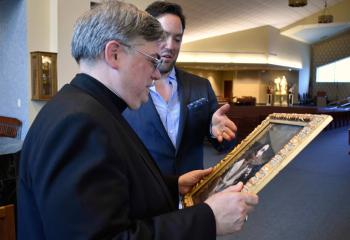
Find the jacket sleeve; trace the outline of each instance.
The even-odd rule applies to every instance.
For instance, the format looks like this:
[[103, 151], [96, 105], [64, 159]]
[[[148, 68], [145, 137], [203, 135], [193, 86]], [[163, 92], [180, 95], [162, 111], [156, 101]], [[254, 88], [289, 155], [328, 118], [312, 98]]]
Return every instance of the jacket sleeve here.
[[177, 175], [163, 175], [164, 180], [169, 190], [172, 197], [172, 200], [173, 198], [177, 207], [179, 203], [179, 199], [178, 182], [179, 176]]
[[208, 100], [210, 107], [210, 124], [208, 127], [207, 138], [208, 140], [217, 151], [222, 152], [226, 152], [233, 148], [236, 144], [236, 140], [234, 139], [230, 141], [223, 140], [221, 143], [217, 141], [217, 139], [212, 136], [210, 132], [211, 125], [211, 121], [212, 117], [215, 112], [219, 107], [215, 94], [213, 90], [209, 81], [207, 79], [208, 85], [207, 87], [208, 91]]
[[[73, 116], [73, 117], [60, 122], [58, 126], [51, 128], [44, 139], [38, 139], [42, 145], [40, 149], [44, 152], [38, 152], [37, 170], [33, 172], [32, 185], [36, 200], [43, 223], [47, 239], [128, 239], [132, 240], [165, 239], [215, 239], [215, 219], [209, 206], [205, 204], [200, 204], [191, 208], [158, 214], [152, 212], [140, 219], [131, 217], [130, 183], [128, 177], [128, 170], [125, 161], [117, 161], [115, 160], [129, 158], [127, 153], [111, 147], [108, 131], [92, 120], [85, 116]], [[143, 204], [143, 200], [138, 198], [139, 204]]]

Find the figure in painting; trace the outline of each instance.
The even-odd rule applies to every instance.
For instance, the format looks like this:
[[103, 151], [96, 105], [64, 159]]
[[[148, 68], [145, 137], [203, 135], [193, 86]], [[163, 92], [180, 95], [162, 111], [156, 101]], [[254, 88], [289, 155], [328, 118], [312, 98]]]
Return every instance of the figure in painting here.
[[262, 166], [269, 160], [264, 153], [270, 148], [270, 144], [266, 144], [258, 150], [255, 154], [251, 153], [249, 158], [243, 158], [235, 163], [228, 171], [217, 183], [215, 187], [209, 195], [219, 192], [236, 183], [241, 182], [244, 184], [261, 169]]

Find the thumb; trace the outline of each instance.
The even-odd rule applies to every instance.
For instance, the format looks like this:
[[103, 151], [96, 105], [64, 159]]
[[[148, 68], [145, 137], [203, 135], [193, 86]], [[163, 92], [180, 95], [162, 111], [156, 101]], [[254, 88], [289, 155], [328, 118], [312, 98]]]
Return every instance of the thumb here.
[[244, 183], [240, 182], [234, 185], [229, 187], [222, 192], [240, 192], [243, 188], [243, 184]]
[[225, 104], [218, 109], [217, 111], [219, 115], [223, 115], [227, 113], [230, 109], [230, 105], [227, 103]]
[[212, 169], [214, 168], [211, 167], [203, 170], [196, 170], [194, 171], [195, 175], [199, 178], [201, 178], [207, 175], [212, 172]]

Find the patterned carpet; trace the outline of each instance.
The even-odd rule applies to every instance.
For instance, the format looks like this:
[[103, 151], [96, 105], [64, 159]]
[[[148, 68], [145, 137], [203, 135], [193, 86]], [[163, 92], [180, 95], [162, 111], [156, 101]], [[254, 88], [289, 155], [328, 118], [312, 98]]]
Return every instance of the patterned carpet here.
[[[277, 176], [259, 193], [260, 203], [253, 213], [249, 217], [248, 221], [241, 232], [232, 235], [219, 237], [216, 239], [223, 240], [233, 239], [238, 240], [341, 240], [350, 240], [350, 160], [348, 140], [348, 126], [323, 132], [315, 139]], [[205, 166], [212, 166], [225, 156], [217, 154], [210, 146], [205, 147]]]

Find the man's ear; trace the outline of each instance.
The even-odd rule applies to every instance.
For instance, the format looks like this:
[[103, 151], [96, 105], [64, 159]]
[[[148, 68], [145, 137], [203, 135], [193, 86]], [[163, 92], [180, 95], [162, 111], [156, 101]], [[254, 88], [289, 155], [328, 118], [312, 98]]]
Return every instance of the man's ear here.
[[115, 69], [118, 69], [119, 65], [119, 55], [121, 51], [121, 45], [116, 41], [110, 41], [106, 44], [105, 51], [105, 60], [108, 65]]

